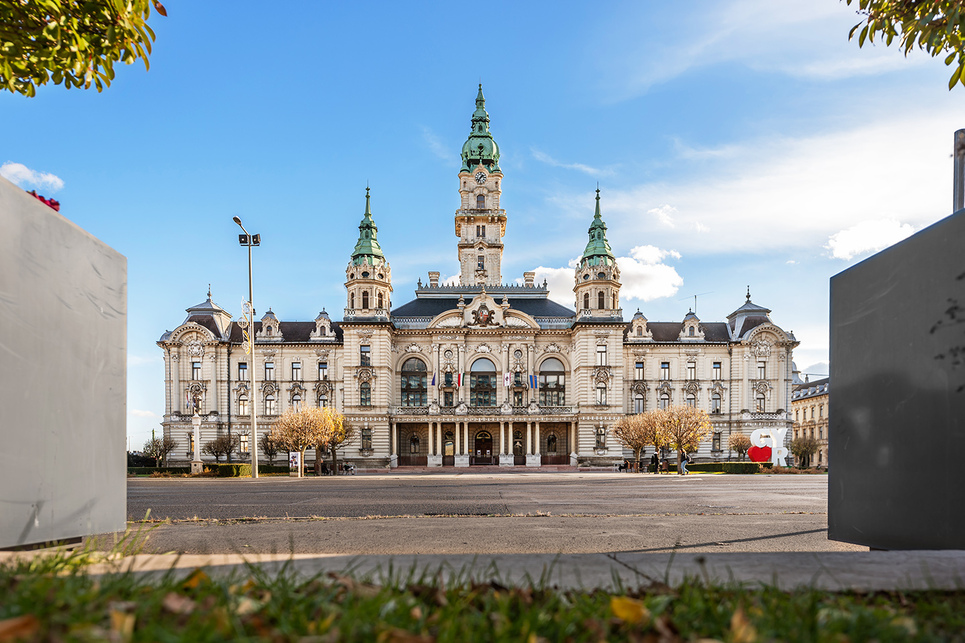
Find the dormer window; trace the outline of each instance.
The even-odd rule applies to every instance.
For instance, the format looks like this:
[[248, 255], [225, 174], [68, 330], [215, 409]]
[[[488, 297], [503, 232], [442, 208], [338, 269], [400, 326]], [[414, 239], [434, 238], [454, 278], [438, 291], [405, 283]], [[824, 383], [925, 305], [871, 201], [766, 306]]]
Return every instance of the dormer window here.
[[695, 331], [693, 326], [690, 326], [688, 330], [688, 334], [691, 338], [692, 337], [695, 335]]
[[606, 277], [605, 273], [601, 272], [600, 271], [597, 275], [597, 278], [600, 279], [605, 279]]
[[643, 330], [642, 326], [638, 326], [636, 329], [636, 336], [638, 337], [642, 337], [643, 335]]

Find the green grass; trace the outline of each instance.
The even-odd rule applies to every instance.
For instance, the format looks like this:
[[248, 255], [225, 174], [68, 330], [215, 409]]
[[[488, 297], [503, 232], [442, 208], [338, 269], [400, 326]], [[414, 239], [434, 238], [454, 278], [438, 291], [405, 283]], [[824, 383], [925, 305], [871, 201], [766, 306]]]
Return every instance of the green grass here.
[[[610, 590], [578, 591], [554, 589], [546, 576], [523, 587], [507, 587], [496, 581], [477, 583], [463, 575], [426, 577], [392, 569], [374, 582], [336, 573], [304, 579], [287, 566], [271, 575], [255, 566], [244, 567], [228, 577], [210, 577], [203, 570], [152, 577], [123, 572], [94, 576], [85, 573], [86, 566], [100, 559], [90, 549], [38, 557], [0, 567], [0, 641], [23, 640], [201, 641], [218, 640], [431, 642], [436, 641], [665, 641], [709, 639], [748, 643], [755, 641], [936, 641], [965, 640], [965, 591], [863, 593], [708, 586], [695, 578], [674, 589], [658, 583], [638, 589], [615, 585]], [[122, 541], [113, 555], [136, 548], [136, 542]]]

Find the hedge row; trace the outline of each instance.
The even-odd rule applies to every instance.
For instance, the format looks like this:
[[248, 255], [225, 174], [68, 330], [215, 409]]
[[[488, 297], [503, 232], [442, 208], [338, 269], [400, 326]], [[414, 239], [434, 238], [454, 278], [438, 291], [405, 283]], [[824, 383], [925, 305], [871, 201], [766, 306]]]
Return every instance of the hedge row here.
[[128, 475], [149, 475], [155, 472], [173, 474], [185, 474], [190, 473], [190, 467], [128, 467], [127, 470]]
[[[251, 463], [207, 463], [203, 466], [206, 472], [215, 472], [218, 477], [251, 477]], [[259, 463], [259, 474], [266, 474], [289, 473], [289, 465], [268, 465]]]

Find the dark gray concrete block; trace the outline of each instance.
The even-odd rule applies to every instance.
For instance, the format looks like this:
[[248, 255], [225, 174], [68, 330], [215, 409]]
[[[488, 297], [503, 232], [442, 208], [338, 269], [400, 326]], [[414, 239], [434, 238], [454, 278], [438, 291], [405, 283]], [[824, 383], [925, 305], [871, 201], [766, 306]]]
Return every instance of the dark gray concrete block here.
[[38, 543], [124, 529], [126, 517], [126, 258], [19, 188], [0, 177], [0, 440], [0, 547]]
[[965, 353], [965, 210], [955, 214], [831, 278], [831, 381], [829, 443], [829, 538], [881, 549], [965, 549]]

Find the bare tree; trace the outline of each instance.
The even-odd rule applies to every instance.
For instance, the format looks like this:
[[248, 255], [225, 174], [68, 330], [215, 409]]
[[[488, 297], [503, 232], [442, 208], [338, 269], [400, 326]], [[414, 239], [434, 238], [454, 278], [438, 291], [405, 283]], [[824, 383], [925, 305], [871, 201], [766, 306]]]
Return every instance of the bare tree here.
[[799, 468], [807, 468], [811, 466], [810, 463], [811, 459], [818, 447], [817, 440], [812, 437], [799, 437], [791, 441], [790, 446], [790, 450], [797, 460]]
[[[306, 449], [312, 446], [327, 443], [332, 432], [334, 423], [333, 416], [342, 417], [330, 408], [306, 407], [298, 411], [289, 410], [275, 422], [272, 433], [274, 441], [280, 446], [290, 451], [299, 451], [303, 465]], [[298, 472], [299, 477], [303, 476], [301, 466]]]
[[751, 446], [751, 442], [749, 437], [742, 433], [732, 433], [729, 438], [728, 449], [738, 452], [738, 458], [743, 459]]
[[177, 442], [169, 436], [166, 435], [160, 438], [153, 438], [147, 441], [143, 448], [144, 455], [154, 459], [157, 466], [166, 466], [166, 462], [167, 456], [177, 448]]
[[206, 454], [214, 456], [218, 463], [223, 454], [228, 461], [232, 452], [240, 446], [240, 441], [238, 436], [221, 435], [212, 440], [205, 443], [202, 447], [201, 451]]
[[643, 450], [649, 445], [660, 446], [659, 432], [660, 422], [660, 410], [652, 410], [643, 413], [624, 417], [617, 423], [614, 429], [614, 434], [621, 443], [634, 452], [634, 462], [639, 462]]
[[271, 466], [280, 449], [279, 450], [280, 445], [276, 443], [276, 441], [271, 432], [262, 432], [258, 445], [263, 453], [268, 457], [270, 467]]
[[683, 473], [681, 465], [684, 450], [688, 452], [697, 450], [702, 440], [710, 433], [712, 428], [709, 417], [705, 411], [684, 405], [685, 406], [672, 406], [662, 411], [659, 433], [661, 442], [667, 446], [677, 451], [677, 461], [678, 475]]

